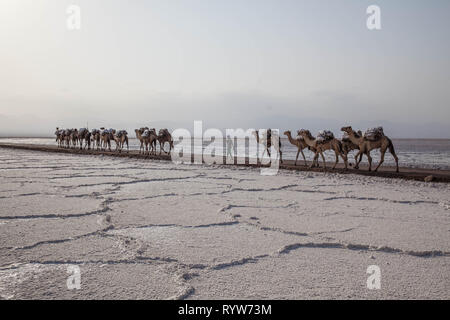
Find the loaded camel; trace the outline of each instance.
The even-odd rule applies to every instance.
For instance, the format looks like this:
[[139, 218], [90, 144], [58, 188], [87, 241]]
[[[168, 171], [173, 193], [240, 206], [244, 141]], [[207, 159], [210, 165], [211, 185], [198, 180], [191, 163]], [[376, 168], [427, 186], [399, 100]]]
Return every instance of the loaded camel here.
[[323, 152], [327, 150], [334, 150], [336, 159], [334, 166], [332, 168], [334, 170], [339, 160], [340, 155], [344, 161], [346, 171], [348, 167], [347, 157], [344, 153], [342, 148], [342, 144], [339, 140], [335, 139], [333, 134], [329, 131], [325, 131], [319, 134], [318, 138], [313, 137], [309, 130], [302, 129], [298, 131], [298, 134], [303, 137], [306, 143], [311, 147], [315, 149], [315, 153], [311, 169], [314, 165], [315, 161], [317, 164], [319, 153], [321, 156], [323, 161], [324, 169], [326, 169], [326, 165], [325, 158]]
[[71, 140], [70, 138], [71, 134], [71, 130], [69, 129], [65, 129], [63, 133], [64, 145], [65, 148], [70, 148], [70, 144]]
[[[173, 147], [173, 140], [171, 135], [168, 129], [160, 129], [157, 138], [158, 141], [160, 146], [160, 155], [162, 150], [163, 151], [167, 154], [171, 154], [170, 153]], [[169, 152], [165, 152], [164, 150], [164, 146], [167, 141], [169, 144]]]
[[100, 130], [96, 129], [92, 129], [91, 134], [91, 139], [93, 144], [93, 148], [97, 148], [98, 151], [100, 147], [101, 149], [101, 134]]
[[[135, 129], [136, 136], [140, 141], [141, 145], [140, 146], [140, 152], [141, 154], [141, 149], [144, 154], [146, 153], [149, 154], [152, 152], [156, 153], [156, 142], [158, 137], [155, 129], [149, 129], [148, 127], [144, 127], [146, 128]], [[145, 152], [144, 149], [144, 145], [145, 147]], [[149, 146], [150, 144], [150, 148], [149, 150]]]
[[78, 130], [76, 129], [72, 129], [70, 133], [70, 139], [72, 143], [74, 148], [78, 145], [79, 138], [78, 135]]
[[101, 144], [100, 146], [101, 150], [105, 150], [106, 151], [107, 146], [108, 148], [108, 150], [111, 151], [111, 134], [107, 128], [106, 130], [103, 126], [101, 129], [100, 127], [100, 136]]
[[58, 147], [63, 147], [64, 139], [64, 131], [63, 129], [59, 129], [59, 127], [56, 127], [55, 136], [56, 134], [56, 142], [58, 143]]
[[[359, 152], [359, 145], [354, 143], [352, 141], [347, 133], [348, 132], [344, 132], [343, 136], [341, 140], [343, 150], [346, 156], [348, 157], [348, 154], [353, 150], [358, 150]], [[359, 129], [359, 131], [354, 133], [359, 137], [363, 136], [362, 135], [362, 133]], [[357, 162], [357, 161], [356, 157], [355, 160], [355, 166]], [[360, 155], [360, 159], [362, 156], [363, 155]]]
[[[255, 136], [257, 144], [258, 144], [262, 145], [264, 149], [261, 159], [264, 157], [266, 151], [269, 157], [271, 156], [270, 151], [271, 146], [272, 148], [272, 134], [271, 129], [267, 129], [265, 134], [264, 135], [260, 137], [259, 130], [255, 130], [251, 133]], [[283, 163], [282, 159], [281, 142], [280, 138], [278, 136], [278, 144], [275, 144], [274, 147], [277, 152], [279, 152], [280, 156], [280, 163]]]
[[78, 132], [78, 136], [80, 145], [80, 150], [84, 149], [83, 148], [83, 141], [85, 142], [84, 147], [84, 148], [88, 147], [88, 150], [90, 150], [91, 140], [91, 132], [89, 132], [89, 130], [85, 128], [81, 128]]
[[307, 148], [311, 150], [312, 147], [308, 146], [304, 140], [303, 137], [301, 137], [294, 139], [291, 134], [291, 130], [290, 132], [289, 130], [284, 132], [285, 133], [283, 134], [287, 136], [290, 143], [298, 148], [298, 150], [295, 161], [294, 165], [295, 167], [298, 159], [299, 153], [301, 153], [303, 157], [305, 164], [306, 167], [307, 165], [307, 164], [305, 156], [303, 152], [304, 149]]
[[144, 140], [142, 136], [142, 135], [145, 130], [145, 128], [141, 128], [139, 129], [135, 129], [136, 138], [140, 141], [140, 147], [139, 152], [141, 155], [141, 149], [143, 153], [144, 151]]
[[398, 159], [391, 139], [384, 135], [381, 127], [378, 134], [378, 135], [374, 141], [369, 138], [369, 134], [368, 130], [364, 136], [360, 135], [353, 130], [351, 126], [341, 128], [341, 130], [347, 133], [351, 141], [359, 146], [359, 152], [355, 157], [355, 161], [359, 155], [360, 156], [359, 160], [356, 162], [355, 169], [359, 169], [359, 163], [361, 162], [363, 153], [367, 156], [369, 164], [369, 171], [371, 171], [372, 165], [372, 158], [370, 155], [370, 151], [376, 149], [380, 149], [381, 155], [380, 161], [378, 165], [374, 171], [377, 171], [381, 165], [384, 161], [385, 154], [388, 148], [395, 160], [396, 164], [396, 172], [399, 172]]
[[117, 149], [120, 153], [121, 152], [123, 148], [125, 143], [127, 144], [127, 154], [129, 151], [129, 146], [127, 134], [128, 134], [126, 130], [119, 130], [116, 135], [116, 130], [113, 130], [112, 135], [113, 138], [116, 144], [116, 151]]

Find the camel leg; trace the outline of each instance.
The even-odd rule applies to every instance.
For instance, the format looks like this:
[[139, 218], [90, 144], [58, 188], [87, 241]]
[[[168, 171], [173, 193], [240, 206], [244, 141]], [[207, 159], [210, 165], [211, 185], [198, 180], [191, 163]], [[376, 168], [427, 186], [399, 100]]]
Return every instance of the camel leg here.
[[127, 145], [127, 153], [129, 153], [129, 146], [128, 139], [127, 137], [125, 141]]
[[316, 165], [314, 166], [319, 168], [320, 167], [318, 157], [319, 159], [319, 155], [318, 153], [314, 160], [315, 164]]
[[310, 168], [313, 168], [315, 163], [316, 163], [317, 159], [319, 155], [317, 151], [315, 154], [311, 165]]
[[280, 163], [282, 164], [283, 163], [282, 156], [282, 152], [280, 148], [279, 152], [280, 156]]
[[[362, 159], [363, 154], [364, 153], [360, 150], [355, 157], [356, 164], [355, 165], [355, 169], [359, 169], [359, 165]], [[358, 161], [358, 157], [359, 155], [359, 159]]]
[[378, 165], [377, 166], [374, 171], [377, 172], [380, 166], [381, 166], [384, 161], [385, 154], [386, 150], [382, 150], [381, 153], [380, 161]]
[[[355, 156], [355, 168], [357, 169], [359, 168], [356, 168], [356, 166], [358, 162], [358, 154], [359, 154], [358, 152]], [[362, 153], [360, 156], [360, 160], [359, 161], [363, 160], [362, 159], [362, 155], [363, 157]]]
[[367, 152], [366, 154], [368, 158], [369, 166], [368, 172], [369, 171], [371, 171], [372, 165], [372, 157], [370, 156], [370, 152]]
[[398, 173], [399, 171], [398, 158], [395, 152], [394, 147], [391, 141], [390, 144], [388, 147], [390, 152], [393, 156], [395, 160], [396, 164], [396, 172]]
[[307, 163], [306, 158], [302, 150], [300, 150], [300, 151], [302, 155], [304, 160], [305, 166], [307, 166]]
[[320, 154], [323, 160], [324, 170], [326, 170], [326, 165], [325, 158], [322, 151], [321, 153], [320, 151]]
[[298, 151], [296, 155], [296, 159], [294, 165], [295, 167], [296, 165], [299, 154], [301, 150], [299, 148]]
[[341, 156], [344, 162], [345, 168], [346, 171], [348, 168], [348, 159], [347, 155], [345, 155], [341, 154]]
[[332, 170], [334, 170], [339, 160], [338, 155], [337, 151], [336, 153], [335, 151], [335, 163], [333, 167], [332, 166]]

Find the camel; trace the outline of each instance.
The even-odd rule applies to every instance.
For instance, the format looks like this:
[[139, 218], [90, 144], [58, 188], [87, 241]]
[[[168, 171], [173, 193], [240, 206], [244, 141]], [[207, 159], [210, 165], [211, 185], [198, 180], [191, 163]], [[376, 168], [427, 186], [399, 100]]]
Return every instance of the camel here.
[[[150, 129], [147, 127], [143, 127], [145, 128], [135, 129], [136, 136], [140, 141], [141, 145], [140, 146], [140, 151], [139, 151], [141, 154], [141, 149], [144, 154], [146, 154], [144, 153], [150, 154], [150, 152], [154, 152], [156, 155], [156, 142], [158, 137], [155, 129]], [[150, 151], [149, 149], [149, 144], [151, 149]], [[145, 152], [144, 149], [144, 145], [145, 147]]]
[[[160, 129], [157, 138], [158, 141], [160, 146], [160, 155], [162, 150], [163, 151], [167, 154], [171, 154], [170, 153], [173, 147], [173, 140], [171, 135], [168, 129]], [[167, 141], [169, 144], [169, 152], [165, 152], [164, 150], [164, 146]]]
[[101, 137], [100, 130], [96, 129], [92, 129], [91, 134], [91, 139], [93, 144], [93, 148], [95, 148], [95, 146], [98, 151], [101, 146]]
[[356, 162], [355, 169], [359, 169], [359, 163], [361, 162], [363, 153], [367, 156], [369, 164], [369, 171], [371, 171], [372, 165], [372, 158], [370, 155], [370, 151], [376, 149], [380, 149], [381, 155], [380, 161], [378, 165], [374, 171], [377, 171], [384, 161], [385, 154], [388, 148], [395, 160], [396, 164], [396, 172], [399, 172], [398, 159], [391, 139], [383, 134], [380, 138], [374, 141], [370, 140], [359, 134], [354, 131], [351, 126], [341, 128], [341, 130], [347, 133], [350, 139], [353, 143], [358, 145], [359, 149], [358, 153], [355, 157], [355, 162], [359, 155], [359, 160]]
[[287, 136], [290, 143], [296, 146], [297, 146], [298, 150], [295, 161], [294, 166], [296, 166], [296, 165], [300, 151], [304, 159], [305, 165], [306, 167], [307, 165], [307, 164], [305, 156], [303, 152], [303, 149], [307, 148], [310, 149], [311, 147], [307, 145], [303, 138], [298, 138], [296, 139], [292, 138], [291, 131], [288, 130], [283, 133]]
[[59, 127], [56, 127], [55, 136], [56, 134], [56, 142], [58, 143], [58, 147], [63, 147], [64, 139], [64, 129], [59, 129]]
[[63, 132], [63, 139], [64, 143], [63, 144], [65, 148], [70, 148], [70, 144], [71, 138], [70, 140], [71, 134], [71, 130], [69, 129], [65, 129]]
[[79, 139], [78, 134], [78, 130], [76, 129], [72, 129], [70, 135], [70, 139], [73, 145], [73, 148], [77, 147]]
[[106, 150], [106, 147], [108, 147], [108, 150], [111, 151], [111, 133], [106, 129], [102, 127], [103, 128], [100, 128], [101, 150]]
[[143, 154], [144, 152], [144, 140], [142, 136], [142, 135], [146, 129], [147, 128], [142, 128], [138, 129], [135, 129], [136, 138], [140, 141], [140, 148], [139, 153], [141, 153], [141, 149]]
[[[353, 150], [358, 150], [359, 152], [359, 145], [350, 139], [350, 138], [347, 132], [344, 131], [343, 128], [340, 130], [345, 132], [341, 140], [342, 145], [344, 153], [348, 158], [348, 154]], [[358, 138], [362, 137], [362, 133], [360, 130], [357, 132], [355, 132], [355, 136]], [[358, 162], [356, 156], [355, 158], [355, 166], [357, 162]], [[362, 156], [363, 155], [360, 155], [360, 159]]]
[[149, 129], [148, 128], [143, 132], [142, 136], [144, 140], [144, 143], [148, 152], [148, 154], [152, 153], [156, 154], [156, 143], [158, 139], [158, 135], [156, 134], [156, 130], [155, 128]]
[[78, 130], [78, 135], [80, 146], [80, 150], [84, 149], [83, 148], [83, 140], [85, 143], [84, 148], [88, 147], [88, 150], [90, 150], [91, 140], [91, 132], [89, 132], [89, 130], [85, 128], [80, 128], [79, 132]]
[[348, 167], [347, 157], [344, 153], [342, 147], [342, 143], [331, 135], [327, 139], [321, 140], [314, 138], [311, 134], [309, 130], [302, 129], [298, 131], [298, 134], [303, 137], [305, 141], [310, 147], [315, 148], [315, 153], [312, 166], [313, 167], [315, 161], [317, 164], [319, 153], [321, 156], [323, 161], [324, 169], [326, 169], [326, 165], [325, 158], [323, 152], [327, 150], [334, 150], [336, 159], [334, 166], [332, 168], [334, 170], [339, 160], [340, 155], [344, 161], [346, 171]]
[[[264, 149], [263, 154], [262, 153], [261, 160], [264, 156], [266, 151], [270, 158], [271, 154], [270, 153], [270, 149], [272, 145], [272, 134], [271, 129], [267, 129], [265, 135], [260, 137], [259, 130], [255, 130], [251, 133], [255, 136], [257, 144], [263, 145]], [[281, 146], [281, 141], [278, 136], [278, 145], [273, 145], [276, 150], [280, 155], [280, 163], [283, 163], [282, 158], [282, 153], [281, 149], [282, 145]]]
[[120, 153], [121, 152], [125, 143], [127, 144], [127, 154], [129, 151], [129, 146], [127, 134], [128, 134], [126, 130], [119, 130], [116, 135], [116, 131], [114, 129], [112, 133], [113, 138], [116, 143], [116, 151], [117, 149]]
[[[359, 148], [358, 144], [353, 143], [346, 132], [344, 135], [341, 140], [342, 145], [344, 152], [346, 155], [353, 150], [359, 150]], [[358, 133], [361, 137], [362, 135], [361, 131], [358, 131], [357, 135]]]

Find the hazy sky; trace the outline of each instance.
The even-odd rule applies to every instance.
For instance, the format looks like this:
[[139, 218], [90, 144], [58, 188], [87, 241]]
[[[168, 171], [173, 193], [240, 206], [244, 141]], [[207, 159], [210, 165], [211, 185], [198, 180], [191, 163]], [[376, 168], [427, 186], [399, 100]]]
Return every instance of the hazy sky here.
[[[0, 135], [34, 134], [47, 135], [54, 133], [54, 127], [83, 127], [89, 121], [89, 127], [110, 126], [129, 129], [143, 125], [173, 128], [192, 125], [193, 120], [203, 120], [205, 127], [233, 128], [268, 127], [286, 129], [309, 128], [313, 131], [326, 128], [336, 130], [347, 123], [364, 130], [367, 126], [384, 125], [386, 133], [394, 137], [450, 137], [450, 1], [376, 0], [313, 0], [309, 1], [293, 0], [154, 0], [0, 0]], [[366, 8], [374, 3], [381, 8], [382, 30], [371, 31], [366, 28]], [[66, 9], [71, 3], [81, 7], [81, 30], [68, 30]]]

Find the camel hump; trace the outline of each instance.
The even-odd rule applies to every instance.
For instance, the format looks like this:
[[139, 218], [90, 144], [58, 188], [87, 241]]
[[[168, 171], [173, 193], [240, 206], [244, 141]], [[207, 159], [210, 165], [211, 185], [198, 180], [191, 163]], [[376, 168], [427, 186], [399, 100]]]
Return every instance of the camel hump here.
[[159, 131], [159, 135], [162, 136], [169, 136], [170, 134], [168, 130], [169, 129], [164, 128], [166, 129], [160, 129]]
[[365, 133], [364, 134], [364, 139], [366, 140], [373, 141], [377, 141], [384, 137], [384, 134], [383, 127], [379, 126], [381, 127], [371, 128], [367, 129]]
[[318, 134], [316, 139], [318, 143], [324, 143], [329, 141], [333, 139], [334, 139], [334, 135], [331, 131], [327, 130], [320, 130]]
[[126, 130], [120, 130], [117, 132], [117, 136], [120, 137], [128, 134]]

